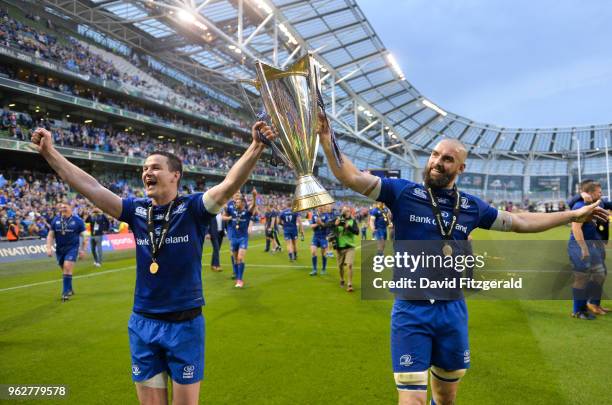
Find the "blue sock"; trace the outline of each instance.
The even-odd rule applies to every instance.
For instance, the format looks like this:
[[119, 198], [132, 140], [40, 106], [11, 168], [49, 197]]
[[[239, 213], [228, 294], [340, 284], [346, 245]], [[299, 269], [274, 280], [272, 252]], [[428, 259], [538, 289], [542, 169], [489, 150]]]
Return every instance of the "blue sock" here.
[[239, 280], [243, 280], [243, 276], [245, 267], [245, 263], [244, 262], [237, 264], [237, 273], [238, 271], [237, 278]]
[[587, 283], [585, 292], [586, 294], [586, 298], [588, 298], [588, 302], [595, 305], [600, 305], [602, 292], [602, 285], [601, 285], [595, 281], [591, 280]]
[[294, 253], [290, 252], [287, 254], [289, 255], [289, 259], [292, 260], [293, 260], [293, 254]]
[[70, 275], [64, 274], [63, 277], [63, 292], [61, 293], [65, 294], [71, 290], [72, 288], [72, 276]]
[[313, 272], [316, 272], [317, 270], [317, 256], [312, 256], [312, 262]]
[[573, 295], [573, 311], [574, 313], [585, 310], [586, 302], [586, 298], [585, 289], [580, 289], [574, 288], [572, 289]]
[[322, 271], [326, 271], [327, 259], [326, 255], [323, 255], [322, 258]]
[[265, 247], [266, 245], [265, 250], [266, 252], [269, 251], [270, 247], [270, 240], [268, 239], [266, 239], [266, 243]]
[[233, 274], [238, 280], [238, 265], [236, 263], [232, 263], [233, 273]]
[[436, 405], [435, 401], [434, 400], [432, 396], [430, 403], [430, 405]]
[[590, 303], [595, 305], [600, 306], [603, 286], [597, 282], [591, 281], [591, 293], [589, 296], [590, 300], [589, 301]]

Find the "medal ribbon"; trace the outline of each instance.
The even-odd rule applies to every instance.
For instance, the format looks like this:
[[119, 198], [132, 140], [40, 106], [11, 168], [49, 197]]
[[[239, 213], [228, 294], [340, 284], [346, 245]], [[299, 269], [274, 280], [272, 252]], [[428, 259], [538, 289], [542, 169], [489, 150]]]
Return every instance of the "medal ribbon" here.
[[159, 239], [156, 244], [153, 219], [153, 207], [152, 202], [149, 206], [147, 212], [147, 227], [149, 239], [152, 247], [152, 259], [155, 263], [161, 249], [164, 244], [167, 233], [169, 229], [170, 221], [170, 217], [171, 211], [178, 197], [171, 201], [167, 210], [163, 218], [162, 230], [161, 230]]
[[453, 187], [453, 192], [456, 196], [456, 198], [453, 209], [453, 215], [452, 220], [448, 229], [446, 229], [443, 221], [442, 214], [440, 209], [439, 204], [433, 193], [431, 187], [425, 186], [432, 206], [432, 210], [441, 233], [443, 240], [452, 240], [452, 233], [457, 221], [459, 215], [460, 209], [460, 193], [458, 192], [456, 184]]

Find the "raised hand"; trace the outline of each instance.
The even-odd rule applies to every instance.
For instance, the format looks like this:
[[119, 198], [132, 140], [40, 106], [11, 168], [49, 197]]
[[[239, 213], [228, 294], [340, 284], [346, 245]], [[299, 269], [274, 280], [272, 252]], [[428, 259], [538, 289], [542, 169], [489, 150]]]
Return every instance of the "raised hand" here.
[[40, 154], [45, 153], [51, 151], [53, 148], [53, 143], [52, 136], [51, 132], [44, 128], [40, 127], [33, 131], [31, 137], [31, 142], [36, 145], [36, 149]]
[[609, 220], [609, 215], [607, 211], [599, 206], [600, 200], [574, 211], [574, 217], [572, 218], [572, 222], [577, 222], [582, 223], [590, 221], [595, 218], [597, 221], [608, 222]]

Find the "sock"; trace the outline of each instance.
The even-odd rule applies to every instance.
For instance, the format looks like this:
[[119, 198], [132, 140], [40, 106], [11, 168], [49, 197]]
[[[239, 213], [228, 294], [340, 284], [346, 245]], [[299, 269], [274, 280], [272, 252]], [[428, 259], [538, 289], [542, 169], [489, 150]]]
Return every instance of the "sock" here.
[[232, 263], [233, 273], [233, 274], [236, 278], [237, 280], [238, 278], [238, 264], [234, 263]]
[[378, 250], [377, 252], [377, 256], [382, 256], [383, 255], [383, 251]]
[[430, 405], [436, 405], [435, 401], [434, 400], [432, 396], [430, 403]]
[[322, 271], [326, 271], [327, 259], [326, 255], [323, 255], [322, 258]]
[[289, 260], [293, 260], [293, 253], [291, 252], [288, 253], [289, 259]]
[[315, 255], [316, 256], [312, 256], [312, 262], [313, 272], [316, 272], [317, 270], [317, 256]]
[[72, 276], [70, 275], [64, 274], [63, 277], [63, 289], [62, 293], [65, 294], [71, 290], [72, 288]]
[[294, 252], [293, 254], [294, 260], [297, 260], [297, 252]]
[[268, 239], [266, 239], [265, 252], [268, 252], [270, 249], [270, 240]]
[[583, 289], [582, 289], [574, 288], [572, 289], [573, 295], [573, 312], [575, 313], [584, 310], [586, 305], [586, 296], [584, 287]]
[[595, 305], [600, 306], [602, 293], [603, 286], [597, 282], [591, 281], [591, 292], [589, 295], [590, 299], [589, 301], [590, 303]]
[[243, 280], [243, 276], [245, 267], [245, 263], [244, 262], [237, 264], [238, 270], [238, 272], [237, 279], [242, 281]]

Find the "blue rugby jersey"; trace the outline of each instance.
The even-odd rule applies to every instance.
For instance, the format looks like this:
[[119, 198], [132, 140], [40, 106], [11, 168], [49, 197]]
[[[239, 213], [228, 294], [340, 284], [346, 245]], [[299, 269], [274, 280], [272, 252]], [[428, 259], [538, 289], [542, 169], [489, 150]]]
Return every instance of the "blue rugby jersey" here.
[[[85, 231], [85, 224], [81, 218], [75, 215], [65, 218], [58, 214], [51, 222], [51, 230], [55, 232], [56, 248], [56, 252], [63, 253], [73, 249], [78, 249], [79, 245], [79, 237], [81, 233]], [[62, 220], [64, 223], [64, 230], [65, 234], [62, 234]]]
[[[326, 213], [325, 212], [321, 214], [314, 212], [310, 221], [310, 224], [317, 224], [317, 220], [320, 216], [322, 223], [325, 224], [330, 220], [329, 215], [330, 214]], [[328, 231], [325, 227], [321, 226], [318, 226], [318, 227], [314, 229], [313, 235], [313, 239], [317, 238], [321, 239], [325, 239], [328, 233]]]
[[[597, 225], [593, 221], [589, 221], [582, 224], [582, 228], [584, 240], [601, 240], [602, 238], [600, 234], [597, 229]], [[583, 207], [588, 204], [581, 200], [572, 205], [572, 210], [576, 210]], [[576, 241], [573, 231], [572, 231], [570, 235], [570, 241]], [[603, 208], [604, 206], [603, 202], [599, 205]]]
[[[388, 223], [388, 210], [385, 206], [382, 210], [380, 208], [376, 207], [370, 211], [370, 215], [374, 218], [374, 226], [376, 230], [386, 230]], [[386, 216], [387, 220], [384, 220]]]
[[267, 229], [271, 228], [273, 219], [274, 219], [274, 211], [272, 210], [268, 211], [266, 211], [264, 215], [265, 221], [265, 228]]
[[[410, 250], [411, 244], [402, 241], [418, 241], [439, 240], [443, 239], [433, 213], [431, 203], [424, 185], [401, 179], [386, 179], [382, 179], [380, 194], [376, 200], [384, 203], [390, 210], [393, 216], [392, 220], [395, 231], [394, 249], [396, 253], [419, 254]], [[477, 197], [460, 191], [461, 198], [459, 215], [451, 236], [455, 240], [467, 240], [468, 235], [476, 228], [490, 229], [497, 217], [499, 211]], [[440, 207], [445, 224], [449, 226], [452, 219], [453, 205], [455, 198], [453, 191], [449, 189], [433, 190]], [[449, 296], [448, 291], [439, 291], [433, 290], [424, 290], [420, 293], [423, 298], [432, 299], [458, 299], [462, 298], [461, 291]], [[396, 291], [396, 297], [402, 299], [409, 299], [411, 291]], [[407, 276], [419, 277], [418, 269]], [[394, 278], [401, 277], [403, 273], [394, 271]], [[458, 276], [458, 273], [451, 270], [451, 276]], [[420, 273], [428, 276], [433, 273]]]
[[[136, 241], [136, 252], [137, 272], [134, 299], [134, 312], [165, 313], [187, 310], [205, 305], [202, 291], [201, 266], [203, 244], [205, 237], [206, 228], [215, 214], [207, 211], [203, 201], [203, 192], [189, 195], [180, 196], [171, 211], [170, 223], [165, 242], [157, 258], [159, 269], [156, 274], [151, 274], [149, 268], [152, 261], [152, 251], [147, 230], [147, 210], [152, 200], [145, 198], [128, 198], [122, 200], [122, 213], [118, 219], [129, 224]], [[159, 236], [168, 205], [153, 207], [153, 218], [155, 234]]]
[[227, 215], [233, 217], [228, 222], [228, 237], [231, 239], [248, 238], [248, 229], [249, 223], [252, 217], [253, 217], [250, 211], [247, 209], [238, 210], [235, 206], [232, 206], [227, 208]]
[[286, 208], [279, 213], [279, 216], [281, 219], [284, 231], [285, 232], [297, 232], [297, 221], [299, 214], [295, 212], [288, 208]]

